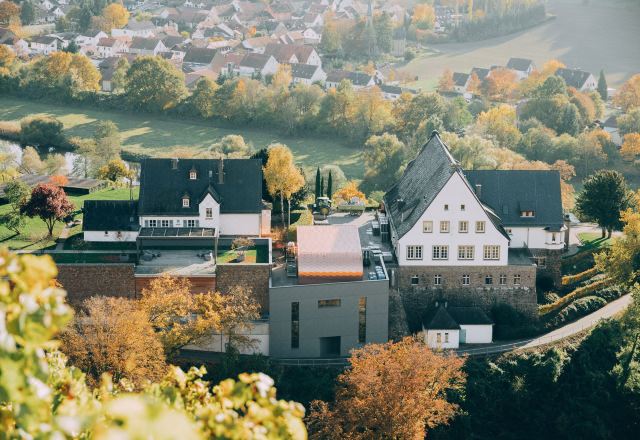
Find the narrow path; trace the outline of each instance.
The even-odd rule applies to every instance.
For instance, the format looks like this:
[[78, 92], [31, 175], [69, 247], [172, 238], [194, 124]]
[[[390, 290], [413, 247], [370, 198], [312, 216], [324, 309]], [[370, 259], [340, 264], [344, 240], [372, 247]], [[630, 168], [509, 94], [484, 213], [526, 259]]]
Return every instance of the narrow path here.
[[64, 244], [69, 235], [70, 231], [70, 228], [65, 224], [56, 241], [56, 245], [55, 250], [63, 250], [64, 248]]
[[462, 348], [454, 351], [458, 354], [465, 354], [473, 356], [481, 356], [537, 347], [570, 337], [594, 326], [601, 320], [613, 317], [628, 307], [632, 300], [632, 296], [628, 294], [618, 299], [613, 301], [602, 308], [574, 322], [535, 338], [514, 341], [506, 343], [502, 342], [475, 348]]

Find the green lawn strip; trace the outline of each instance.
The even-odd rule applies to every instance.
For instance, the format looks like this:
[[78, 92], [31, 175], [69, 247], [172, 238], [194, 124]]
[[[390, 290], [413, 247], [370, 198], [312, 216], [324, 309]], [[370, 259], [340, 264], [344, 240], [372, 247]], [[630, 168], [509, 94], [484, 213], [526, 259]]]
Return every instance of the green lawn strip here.
[[0, 97], [0, 120], [18, 120], [26, 116], [41, 115], [56, 117], [64, 124], [66, 134], [70, 136], [91, 137], [94, 133], [98, 121], [111, 119], [118, 127], [122, 137], [123, 151], [135, 154], [141, 154], [157, 157], [170, 157], [186, 151], [206, 152], [210, 146], [226, 135], [239, 134], [256, 149], [278, 142], [288, 145], [294, 154], [297, 162], [312, 171], [319, 165], [339, 165], [349, 179], [361, 179], [365, 171], [360, 156], [360, 149], [349, 146], [337, 139], [326, 136], [291, 137], [281, 135], [273, 131], [243, 127], [236, 128], [216, 127], [213, 122], [190, 120], [183, 120], [155, 115], [99, 110], [51, 104], [6, 97]]
[[581, 243], [581, 250], [592, 249], [597, 249], [609, 246], [611, 243], [612, 239], [608, 238], [602, 238], [600, 233], [583, 232], [577, 234], [578, 237]]

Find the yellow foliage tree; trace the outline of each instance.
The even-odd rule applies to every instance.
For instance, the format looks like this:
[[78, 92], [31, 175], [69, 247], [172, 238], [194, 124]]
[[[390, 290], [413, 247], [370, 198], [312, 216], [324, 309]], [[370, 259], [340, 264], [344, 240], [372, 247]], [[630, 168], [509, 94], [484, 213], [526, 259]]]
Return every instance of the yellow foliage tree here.
[[636, 74], [627, 81], [618, 91], [613, 98], [614, 104], [621, 107], [626, 112], [636, 107], [640, 107], [640, 74]]
[[365, 194], [358, 189], [358, 184], [354, 181], [347, 181], [344, 186], [334, 193], [333, 198], [339, 204], [341, 201], [348, 202], [354, 197], [358, 197], [361, 201], [365, 199]]
[[432, 5], [426, 4], [416, 4], [413, 11], [412, 20], [412, 24], [421, 29], [429, 29], [433, 28], [435, 21], [435, 11]]
[[111, 3], [104, 8], [102, 12], [102, 28], [105, 32], [109, 32], [114, 28], [118, 29], [124, 27], [128, 23], [130, 15], [128, 10], [120, 3]]
[[477, 119], [476, 124], [476, 130], [486, 136], [493, 138], [498, 146], [506, 148], [513, 148], [520, 139], [521, 135], [516, 125], [517, 117], [515, 108], [506, 104], [502, 104], [487, 111], [480, 114]]
[[264, 177], [266, 181], [268, 190], [272, 196], [280, 198], [281, 214], [281, 220], [283, 225], [285, 224], [284, 213], [284, 199], [287, 199], [289, 206], [289, 225], [290, 223], [290, 197], [304, 186], [305, 182], [304, 177], [300, 171], [295, 165], [293, 159], [293, 155], [287, 146], [282, 144], [274, 144], [268, 150], [269, 154], [267, 162], [264, 168]]
[[620, 152], [623, 157], [624, 158], [629, 161], [635, 161], [640, 154], [640, 134], [636, 133], [629, 133], [624, 136], [623, 140], [623, 144]]
[[15, 59], [15, 55], [13, 51], [6, 45], [0, 43], [0, 68], [6, 68], [10, 67], [13, 63]]
[[438, 90], [441, 91], [450, 91], [453, 89], [454, 85], [453, 73], [450, 69], [446, 69], [443, 73], [439, 80], [438, 85]]
[[481, 86], [481, 82], [479, 78], [475, 72], [472, 72], [469, 78], [468, 84], [467, 87], [468, 92], [472, 93], [473, 94], [479, 94], [480, 92]]
[[277, 89], [284, 89], [288, 88], [292, 81], [291, 65], [286, 64], [281, 64], [275, 74], [273, 75], [271, 83], [272, 86]]
[[485, 81], [485, 92], [487, 97], [493, 100], [505, 101], [511, 98], [517, 86], [517, 74], [512, 70], [504, 68], [497, 68], [492, 70], [490, 74]]

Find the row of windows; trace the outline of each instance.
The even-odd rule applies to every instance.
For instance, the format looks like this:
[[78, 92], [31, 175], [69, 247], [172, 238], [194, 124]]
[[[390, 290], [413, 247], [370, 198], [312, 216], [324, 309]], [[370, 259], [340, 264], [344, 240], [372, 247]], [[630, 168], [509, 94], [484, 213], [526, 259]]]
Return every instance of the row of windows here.
[[[483, 260], [500, 260], [500, 245], [483, 245]], [[449, 260], [449, 245], [434, 245], [432, 248], [432, 260]], [[406, 260], [423, 260], [423, 245], [409, 245], [406, 249]], [[460, 245], [458, 248], [458, 260], [474, 260], [475, 256], [475, 246], [471, 245]]]
[[[439, 229], [440, 233], [449, 233], [451, 229], [450, 221], [439, 221]], [[469, 221], [458, 221], [458, 233], [469, 233]], [[475, 233], [485, 233], [486, 229], [486, 221], [475, 221]], [[433, 233], [433, 221], [429, 220], [430, 221], [423, 221], [423, 233]]]
[[[154, 219], [144, 220], [144, 227], [154, 228], [159, 227], [166, 228], [170, 227], [174, 227], [174, 219], [159, 219], [161, 220]], [[184, 227], [199, 227], [199, 219], [186, 219], [182, 221]], [[176, 219], [175, 224], [176, 228], [180, 221]]]
[[[433, 277], [433, 285], [438, 286], [443, 285], [443, 276], [440, 274], [435, 274]], [[470, 285], [471, 279], [470, 274], [462, 274], [461, 281], [462, 285], [466, 286]], [[484, 278], [484, 285], [494, 285], [494, 280], [493, 275], [486, 275]], [[498, 285], [507, 285], [507, 274], [501, 274], [498, 279]], [[513, 274], [513, 285], [521, 285], [521, 274]], [[411, 285], [419, 285], [419, 276], [415, 275], [411, 277]]]

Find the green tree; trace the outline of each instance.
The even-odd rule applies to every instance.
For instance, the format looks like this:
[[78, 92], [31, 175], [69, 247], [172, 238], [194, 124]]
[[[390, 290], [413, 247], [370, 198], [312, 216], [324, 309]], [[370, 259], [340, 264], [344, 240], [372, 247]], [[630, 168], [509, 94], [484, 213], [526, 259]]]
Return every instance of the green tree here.
[[120, 159], [121, 145], [121, 137], [117, 126], [111, 120], [106, 120], [98, 122], [93, 138], [95, 145], [95, 153], [93, 160], [95, 167], [100, 167], [112, 160]]
[[186, 96], [187, 92], [184, 82], [184, 74], [168, 61], [160, 57], [142, 56], [133, 61], [127, 73], [127, 81], [125, 87], [125, 94], [131, 107], [153, 111], [163, 111], [174, 107]]
[[558, 76], [551, 75], [539, 86], [534, 90], [532, 94], [534, 98], [550, 98], [556, 95], [567, 95], [567, 88], [564, 79]]
[[379, 14], [374, 17], [374, 28], [376, 36], [376, 40], [377, 48], [384, 53], [390, 53], [392, 46], [393, 33], [394, 31], [392, 17], [386, 12], [383, 13]]
[[365, 169], [365, 174], [362, 186], [366, 193], [375, 190], [386, 190], [398, 179], [402, 172], [405, 155], [405, 145], [394, 135], [387, 133], [379, 136], [373, 136], [367, 140], [364, 147], [363, 158]]
[[30, 217], [39, 217], [47, 226], [49, 236], [53, 235], [53, 229], [56, 222], [61, 221], [72, 213], [74, 209], [73, 203], [69, 201], [63, 189], [53, 184], [38, 184], [32, 191], [29, 200], [21, 206], [20, 212]]
[[87, 31], [91, 25], [93, 14], [91, 10], [88, 6], [81, 6], [78, 16], [78, 26], [80, 31], [83, 32]]
[[25, 221], [24, 216], [21, 212], [21, 208], [27, 201], [31, 192], [29, 186], [19, 179], [13, 179], [5, 185], [4, 192], [5, 192], [5, 196], [10, 208], [6, 213], [0, 215], [0, 222], [7, 228], [16, 234], [20, 234], [21, 229], [25, 226]]
[[213, 150], [223, 157], [228, 158], [249, 158], [253, 153], [251, 145], [247, 144], [242, 136], [238, 135], [226, 135], [219, 142], [213, 145]]
[[70, 53], [74, 53], [74, 54], [79, 52], [79, 48], [77, 44], [76, 44], [74, 40], [73, 40], [62, 50], [65, 52]]
[[608, 98], [608, 87], [605, 75], [604, 70], [601, 70], [599, 76], [597, 87], [597, 90], [602, 100], [606, 102]]
[[617, 117], [617, 124], [619, 128], [621, 136], [628, 134], [635, 133], [640, 133], [640, 107], [635, 107], [625, 114]]
[[329, 171], [327, 183], [327, 196], [330, 200], [332, 198], [333, 190], [333, 184], [332, 173], [333, 172]]
[[127, 59], [122, 56], [118, 61], [111, 82], [111, 88], [113, 93], [122, 93], [125, 91], [127, 82], [127, 75], [130, 65]]
[[21, 4], [20, 17], [21, 23], [24, 25], [28, 25], [32, 24], [35, 18], [35, 9], [31, 1], [26, 1]]
[[602, 236], [604, 239], [607, 233], [610, 238], [613, 229], [620, 229], [622, 225], [621, 220], [621, 212], [629, 208], [632, 203], [631, 195], [624, 178], [619, 172], [612, 170], [602, 170], [587, 178], [584, 182], [583, 189], [578, 196], [576, 202], [576, 207], [582, 220], [591, 221], [595, 222], [602, 228]]
[[213, 103], [216, 91], [219, 87], [216, 83], [207, 78], [203, 78], [198, 81], [194, 90], [189, 100], [195, 113], [199, 116], [206, 119], [212, 117], [214, 113]]
[[318, 166], [315, 178], [315, 200], [316, 200], [320, 197], [322, 192], [321, 185], [321, 178], [320, 169]]
[[21, 128], [20, 137], [22, 143], [36, 146], [47, 145], [60, 145], [64, 138], [62, 134], [63, 126], [62, 122], [52, 117], [38, 116], [21, 120], [20, 124]]

